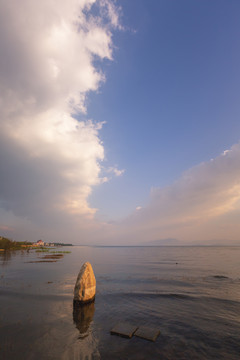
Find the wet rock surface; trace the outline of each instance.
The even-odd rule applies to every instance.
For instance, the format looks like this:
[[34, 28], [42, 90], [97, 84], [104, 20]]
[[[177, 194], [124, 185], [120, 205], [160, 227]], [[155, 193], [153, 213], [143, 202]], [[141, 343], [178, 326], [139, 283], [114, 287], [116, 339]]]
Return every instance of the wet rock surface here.
[[116, 335], [127, 338], [132, 338], [132, 336], [136, 336], [140, 338], [154, 342], [157, 338], [159, 336], [160, 332], [159, 330], [153, 327], [145, 326], [137, 326], [137, 325], [124, 322], [120, 322], [122, 323], [119, 323], [110, 331], [111, 335]]
[[134, 334], [134, 336], [136, 336], [142, 338], [146, 340], [153, 341], [153, 342], [156, 341], [157, 337], [159, 336], [160, 332], [158, 329], [144, 326], [140, 326]]
[[122, 322], [122, 323], [117, 324], [111, 331], [110, 333], [113, 335], [116, 335], [127, 338], [131, 338], [134, 334], [135, 332], [138, 328], [137, 326], [127, 323]]

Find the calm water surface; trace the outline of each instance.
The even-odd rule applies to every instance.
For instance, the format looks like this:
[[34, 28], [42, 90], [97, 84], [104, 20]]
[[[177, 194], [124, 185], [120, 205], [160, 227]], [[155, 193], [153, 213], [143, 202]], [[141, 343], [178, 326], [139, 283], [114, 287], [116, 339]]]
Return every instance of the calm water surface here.
[[[187, 359], [219, 359], [235, 360], [240, 358], [240, 247], [73, 247], [59, 250], [71, 250], [72, 253], [53, 263], [43, 262], [33, 263], [42, 259], [45, 254], [32, 251], [11, 253], [11, 257], [0, 253], [0, 359], [61, 359], [65, 360], [120, 359]], [[85, 261], [91, 262], [97, 281], [97, 293], [95, 303], [78, 310], [72, 308], [73, 290], [78, 272]], [[120, 321], [124, 321], [138, 325], [148, 325], [160, 330], [161, 334], [154, 343], [135, 337], [130, 340], [110, 335], [110, 329]]]

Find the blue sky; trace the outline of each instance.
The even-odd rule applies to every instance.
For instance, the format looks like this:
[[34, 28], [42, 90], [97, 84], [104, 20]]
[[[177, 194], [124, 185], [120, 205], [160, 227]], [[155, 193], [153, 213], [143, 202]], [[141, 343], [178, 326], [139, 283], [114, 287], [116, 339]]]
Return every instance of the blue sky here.
[[0, 234], [19, 240], [67, 241], [71, 233], [71, 242], [94, 244], [140, 244], [173, 238], [184, 244], [199, 243], [239, 243], [240, 189], [240, 124], [239, 119], [240, 65], [240, 5], [239, 1], [203, 0], [67, 0], [38, 1], [22, 0], [20, 8], [18, 0], [0, 3], [0, 165], [2, 170], [0, 177]]
[[102, 129], [101, 134], [105, 147], [107, 161], [125, 169], [125, 175], [95, 189], [90, 199], [91, 203], [99, 209], [99, 216], [108, 219], [124, 216], [137, 206], [146, 204], [151, 187], [162, 187], [176, 180], [184, 170], [215, 157], [239, 141], [240, 126], [239, 115], [240, 73], [239, 69], [240, 57], [239, 44], [240, 26], [239, 19], [240, 5], [238, 1], [152, 1], [133, 0], [119, 2], [122, 8], [121, 22], [126, 30], [114, 34], [114, 61], [106, 64], [104, 69], [107, 80], [102, 86], [99, 93], [90, 96], [88, 115], [92, 118], [107, 122]]

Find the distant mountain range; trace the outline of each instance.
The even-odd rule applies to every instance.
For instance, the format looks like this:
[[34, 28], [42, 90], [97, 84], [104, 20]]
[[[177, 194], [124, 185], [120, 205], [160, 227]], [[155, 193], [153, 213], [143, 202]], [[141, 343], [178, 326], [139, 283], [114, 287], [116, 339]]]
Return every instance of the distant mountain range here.
[[213, 239], [206, 241], [200, 241], [184, 242], [174, 238], [168, 238], [164, 239], [161, 239], [142, 243], [141, 245], [150, 246], [240, 246], [240, 241], [234, 241], [223, 239]]
[[151, 246], [173, 246], [182, 245], [182, 243], [178, 240], [174, 238], [165, 238], [167, 239], [162, 239], [146, 242], [142, 245]]

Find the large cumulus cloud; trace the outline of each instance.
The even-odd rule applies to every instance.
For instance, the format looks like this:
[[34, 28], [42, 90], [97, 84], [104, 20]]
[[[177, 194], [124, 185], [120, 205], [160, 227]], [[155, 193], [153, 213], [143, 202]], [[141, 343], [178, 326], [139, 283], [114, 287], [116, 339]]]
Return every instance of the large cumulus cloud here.
[[2, 210], [1, 226], [6, 228], [13, 217], [18, 217], [36, 224], [60, 215], [67, 218], [71, 215], [79, 217], [77, 221], [81, 223], [82, 219], [92, 219], [95, 210], [89, 206], [87, 199], [94, 185], [101, 183], [101, 162], [104, 158], [104, 148], [99, 135], [102, 124], [86, 120], [76, 120], [77, 115], [86, 113], [86, 101], [89, 91], [96, 91], [104, 80], [104, 74], [96, 66], [96, 60], [112, 59], [112, 29], [119, 26], [117, 11], [112, 2], [96, 0], [43, 0], [39, 1], [25, 0], [20, 1], [14, 0], [2, 1], [0, 3], [0, 157], [1, 174], [0, 179], [0, 206]]

